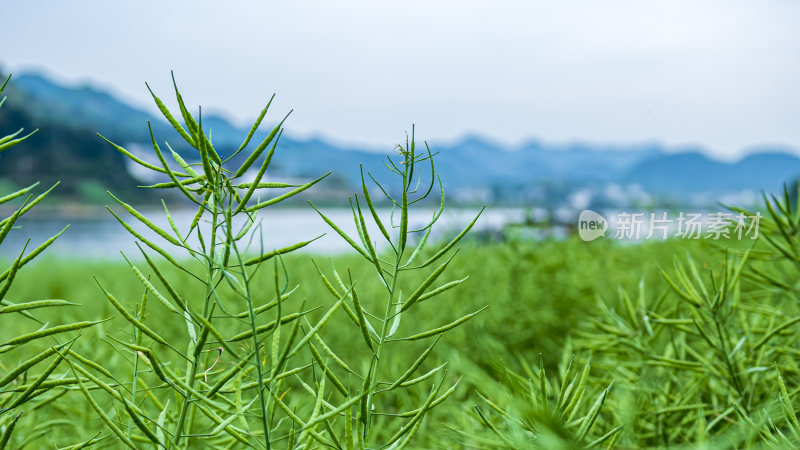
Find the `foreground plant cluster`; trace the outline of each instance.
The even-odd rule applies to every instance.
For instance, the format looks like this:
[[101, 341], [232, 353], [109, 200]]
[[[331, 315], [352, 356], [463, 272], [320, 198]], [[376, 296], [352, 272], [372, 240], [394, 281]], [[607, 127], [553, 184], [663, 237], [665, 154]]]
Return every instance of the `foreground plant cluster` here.
[[[621, 284], [639, 281], [634, 295], [621, 288], [616, 298], [594, 298], [605, 264], [627, 250], [601, 243], [550, 242], [534, 245], [511, 243], [488, 249], [473, 246], [460, 255], [457, 248], [481, 214], [448, 241], [435, 243], [430, 234], [445, 208], [444, 187], [437, 175], [432, 151], [418, 149], [413, 134], [385, 163], [396, 184], [387, 185], [362, 172], [362, 190], [350, 199], [356, 235], [349, 235], [313, 205], [324, 222], [354, 249], [351, 256], [310, 263], [290, 254], [318, 238], [275, 249], [260, 231], [259, 212], [313, 187], [328, 174], [301, 186], [268, 181], [267, 173], [281, 138], [283, 119], [257, 143], [251, 143], [270, 107], [265, 107], [238, 149], [223, 159], [203, 125], [201, 112], [192, 115], [175, 86], [176, 115], [153, 93], [159, 110], [196, 154], [197, 163], [189, 163], [149, 131], [156, 165], [107, 140], [112, 148], [164, 178], [147, 189], [170, 189], [196, 206], [196, 213], [187, 229], [177, 226], [164, 202], [165, 229], [112, 193], [110, 212], [140, 245], [140, 254], [123, 256], [124, 269], [98, 270], [94, 279], [73, 277], [62, 288], [69, 300], [7, 297], [22, 269], [61, 235], [26, 247], [0, 276], [0, 448], [500, 448], [623, 448], [689, 446], [720, 448], [798, 447], [800, 427], [793, 405], [800, 387], [795, 328], [800, 321], [796, 282], [800, 265], [800, 207], [791, 197], [765, 199], [770, 218], [762, 224], [762, 239], [753, 248], [697, 249], [704, 264], [685, 258], [656, 280], [622, 270]], [[1, 198], [0, 203], [22, 202], [0, 225], [0, 244], [22, 216], [51, 191], [33, 196], [36, 184]], [[436, 194], [441, 202], [428, 223], [415, 228], [408, 212]], [[391, 220], [381, 217], [371, 196], [378, 192], [393, 206]], [[0, 152], [25, 141], [21, 131], [0, 139]], [[104, 303], [88, 305], [79, 297], [99, 294]], [[593, 262], [599, 267], [589, 276], [579, 272]], [[298, 278], [294, 266], [307, 267]]]

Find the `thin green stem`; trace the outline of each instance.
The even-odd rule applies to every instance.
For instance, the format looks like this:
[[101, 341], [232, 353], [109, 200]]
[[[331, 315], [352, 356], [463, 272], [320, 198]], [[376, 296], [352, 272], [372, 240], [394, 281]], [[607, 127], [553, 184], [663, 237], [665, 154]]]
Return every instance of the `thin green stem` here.
[[[214, 194], [214, 207], [212, 210], [212, 226], [209, 249], [209, 255], [206, 266], [206, 290], [204, 298], [203, 315], [207, 320], [211, 320], [210, 301], [212, 294], [212, 286], [214, 282], [215, 274], [214, 260], [215, 256], [217, 227], [216, 225], [219, 219], [219, 197]], [[176, 426], [175, 437], [175, 445], [180, 444], [183, 433], [186, 417], [192, 401], [192, 396], [191, 392], [187, 392], [181, 406], [178, 422]], [[199, 359], [195, 350], [191, 365], [186, 374], [185, 379], [185, 383], [193, 389], [199, 363]], [[196, 345], [199, 347], [204, 343], [198, 341]], [[201, 330], [201, 335], [205, 334]]]
[[243, 280], [246, 296], [254, 349], [254, 363], [256, 367], [258, 386], [260, 404], [262, 416], [262, 423], [265, 439], [267, 449], [271, 449], [270, 436], [268, 421], [267, 406], [264, 391], [263, 377], [261, 364], [260, 347], [258, 339], [257, 327], [255, 321], [256, 315], [254, 311], [252, 296], [245, 266], [237, 245], [234, 241], [231, 245], [237, 257]]
[[[390, 287], [384, 282], [388, 290], [388, 296], [385, 310], [382, 320], [380, 337], [375, 355], [376, 360], [373, 366], [372, 379], [376, 387], [379, 379], [380, 370], [388, 326], [392, 315], [391, 309], [394, 304], [398, 277], [405, 248], [404, 242], [407, 237], [403, 235], [404, 231], [401, 226], [400, 234], [398, 238], [398, 244], [395, 251], [396, 256], [392, 271], [392, 282]], [[408, 157], [406, 157], [406, 164], [404, 164], [403, 179], [403, 197], [406, 198], [408, 189], [408, 185], [407, 181], [409, 168]], [[403, 202], [402, 211], [403, 216], [407, 218], [408, 206], [407, 202]], [[368, 427], [371, 422], [372, 415], [371, 408], [367, 408], [367, 413], [368, 417], [366, 421]], [[373, 393], [369, 392], [367, 399], [367, 405], [372, 405]], [[383, 279], [382, 274], [378, 270], [378, 275]], [[370, 386], [370, 391], [374, 388]]]

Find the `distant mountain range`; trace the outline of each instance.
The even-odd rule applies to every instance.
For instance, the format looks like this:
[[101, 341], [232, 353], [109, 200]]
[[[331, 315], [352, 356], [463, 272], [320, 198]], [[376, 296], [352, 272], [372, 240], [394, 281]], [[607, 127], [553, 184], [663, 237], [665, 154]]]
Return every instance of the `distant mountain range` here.
[[[530, 141], [516, 147], [508, 147], [477, 136], [469, 136], [453, 143], [432, 143], [431, 148], [437, 153], [437, 168], [448, 190], [457, 194], [455, 199], [514, 203], [557, 202], [577, 189], [592, 188], [599, 192], [611, 185], [637, 186], [650, 195], [677, 198], [696, 193], [716, 194], [779, 189], [784, 182], [792, 182], [800, 173], [800, 158], [785, 148], [763, 148], [736, 162], [723, 162], [706, 157], [702, 148], [687, 148], [676, 152], [657, 144], [643, 144], [620, 147], [578, 143], [559, 145]], [[123, 145], [150, 145], [145, 123], [150, 119], [159, 141], [168, 140], [175, 149], [189, 158], [195, 158], [197, 153], [185, 146], [170, 125], [155, 114], [132, 107], [106, 92], [91, 86], [63, 86], [35, 72], [14, 76], [9, 86], [7, 103], [0, 111], [0, 133], [5, 134], [20, 128], [41, 130], [25, 147], [4, 153], [0, 162], [0, 176], [19, 184], [35, 179], [47, 182], [57, 179], [64, 180], [62, 194], [80, 197], [90, 196], [105, 189], [128, 190], [137, 183], [127, 171], [124, 159], [96, 136], [96, 131]], [[367, 149], [339, 146], [322, 139], [300, 139], [284, 133], [274, 167], [284, 177], [311, 177], [332, 170], [336, 176], [330, 182], [355, 187], [359, 180], [359, 164], [374, 172], [382, 172], [384, 155]], [[204, 128], [212, 129], [215, 146], [222, 154], [236, 149], [247, 132], [218, 116], [203, 117]], [[264, 135], [270, 127], [267, 123], [254, 139]], [[161, 97], [169, 100], [172, 93], [162, 92]]]

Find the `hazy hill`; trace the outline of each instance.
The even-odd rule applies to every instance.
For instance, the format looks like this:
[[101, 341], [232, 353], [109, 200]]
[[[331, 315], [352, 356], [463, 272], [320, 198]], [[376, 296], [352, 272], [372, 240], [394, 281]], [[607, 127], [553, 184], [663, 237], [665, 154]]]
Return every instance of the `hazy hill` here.
[[[555, 145], [533, 140], [512, 148], [474, 135], [455, 142], [431, 144], [432, 151], [438, 152], [437, 167], [449, 190], [489, 192], [489, 201], [520, 199], [518, 192], [556, 185], [563, 194], [574, 187], [637, 184], [650, 194], [676, 196], [699, 192], [718, 193], [765, 189], [773, 191], [800, 174], [800, 158], [783, 149], [766, 148], [732, 164], [711, 159], [698, 148], [676, 153], [654, 143], [619, 147], [579, 143]], [[94, 135], [97, 131], [122, 144], [148, 144], [145, 122], [151, 120], [159, 141], [167, 140], [187, 158], [196, 158], [195, 152], [187, 147], [167, 123], [148, 111], [140, 110], [93, 86], [63, 86], [39, 74], [22, 74], [12, 78], [6, 106], [0, 112], [0, 132], [7, 133], [22, 127], [41, 130], [25, 148], [3, 154], [0, 176], [21, 184], [35, 178], [47, 182], [60, 178], [65, 184], [62, 195], [85, 195], [88, 191], [111, 187], [117, 190], [135, 185], [120, 156]], [[289, 177], [313, 177], [330, 170], [334, 171], [333, 183], [356, 185], [359, 178], [359, 164], [380, 173], [383, 168], [384, 155], [371, 149], [341, 147], [322, 139], [300, 139], [284, 134], [274, 166], [279, 175]], [[208, 115], [203, 121], [205, 128], [213, 129], [214, 143], [222, 153], [227, 153], [238, 147], [247, 130], [238, 128], [221, 117]], [[268, 131], [269, 124], [265, 124], [257, 139]], [[383, 150], [390, 153], [393, 143], [387, 143]], [[159, 93], [166, 98], [170, 93]]]

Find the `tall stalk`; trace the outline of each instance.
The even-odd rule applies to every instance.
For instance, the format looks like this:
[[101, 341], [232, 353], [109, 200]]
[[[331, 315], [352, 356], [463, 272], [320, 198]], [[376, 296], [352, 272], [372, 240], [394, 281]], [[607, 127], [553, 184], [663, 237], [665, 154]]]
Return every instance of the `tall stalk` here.
[[[176, 86], [175, 93], [183, 124], [179, 123], [159, 97], [151, 92], [158, 108], [187, 144], [197, 152], [194, 158], [176, 152], [167, 144], [173, 163], [168, 163], [150, 128], [150, 141], [160, 165], [148, 163], [100, 135], [118, 151], [135, 162], [164, 176], [165, 181], [145, 188], [175, 190], [195, 205], [198, 211], [187, 228], [181, 232], [164, 204], [165, 215], [171, 230], [161, 228], [130, 205], [112, 196], [143, 227], [173, 248], [169, 251], [146, 237], [114, 211], [109, 210], [136, 239], [151, 250], [142, 252], [147, 264], [159, 281], [158, 286], [147, 279], [136, 265], [131, 262], [131, 267], [148, 292], [177, 320], [185, 322], [189, 341], [185, 353], [144, 324], [143, 313], [135, 319], [111, 293], [103, 289], [112, 304], [132, 326], [153, 341], [148, 345], [120, 343], [149, 366], [157, 381], [172, 389], [177, 395], [178, 410], [172, 419], [167, 402], [157, 421], [142, 410], [128, 410], [128, 414], [144, 436], [159, 447], [188, 448], [197, 439], [216, 441], [219, 433], [227, 433], [230, 440], [262, 448], [271, 448], [270, 418], [272, 411], [271, 393], [266, 387], [269, 373], [281, 376], [279, 368], [264, 369], [259, 314], [271, 309], [262, 307], [258, 310], [252, 290], [252, 278], [264, 262], [308, 245], [312, 240], [267, 252], [261, 250], [253, 256], [252, 234], [258, 227], [258, 211], [302, 192], [325, 178], [327, 174], [300, 186], [262, 181], [280, 140], [283, 120], [264, 135], [256, 148], [246, 151], [251, 140], [256, 134], [272, 100], [263, 110], [239, 148], [223, 158], [202, 126], [202, 110], [195, 119], [189, 112]], [[249, 372], [248, 366], [254, 369], [256, 392], [248, 404], [258, 403], [258, 433], [229, 424], [231, 381]], [[169, 279], [170, 272], [183, 274], [192, 282], [202, 287], [203, 295], [199, 304], [180, 292]], [[187, 364], [182, 377], [160, 359], [172, 359], [170, 353]], [[235, 371], [211, 372], [220, 358], [236, 361]], [[250, 330], [227, 338], [223, 332], [243, 319]], [[261, 202], [250, 202], [257, 192], [283, 190], [282, 194]], [[240, 356], [233, 342], [251, 342], [246, 356]], [[165, 270], [159, 267], [151, 253], [156, 253], [173, 267]], [[214, 433], [199, 432], [197, 426], [220, 428]], [[244, 313], [231, 313], [238, 303], [247, 308]], [[220, 356], [209, 365], [209, 353], [218, 351]], [[246, 421], [251, 414], [242, 409], [236, 413]], [[146, 388], [144, 395], [159, 396], [157, 392]], [[294, 313], [292, 321], [302, 317], [304, 312]], [[186, 256], [197, 265], [179, 261]], [[157, 424], [154, 431], [148, 424]], [[137, 437], [128, 433], [128, 440]], [[198, 420], [198, 413], [206, 420]], [[278, 291], [279, 298], [286, 293]]]
[[[368, 347], [374, 351], [363, 378], [362, 399], [356, 418], [359, 429], [358, 444], [360, 448], [371, 447], [371, 432], [374, 415], [389, 413], [379, 410], [381, 396], [399, 393], [417, 383], [405, 384], [424, 363], [441, 335], [474, 317], [480, 310], [465, 315], [452, 322], [402, 338], [392, 338], [400, 328], [403, 315], [413, 307], [461, 284], [465, 279], [451, 281], [436, 288], [432, 288], [454, 256], [450, 256], [403, 300], [399, 286], [405, 285], [402, 274], [419, 271], [445, 258], [477, 221], [480, 213], [457, 236], [434, 251], [428, 250], [428, 239], [445, 206], [444, 187], [435, 170], [434, 155], [426, 145], [427, 151], [421, 154], [417, 153], [413, 128], [411, 138], [398, 148], [399, 160], [388, 157], [385, 165], [399, 181], [399, 200], [392, 196], [389, 189], [367, 173], [392, 206], [392, 211], [398, 210], [400, 218], [397, 225], [392, 219], [388, 228], [373, 202], [362, 168], [362, 194], [373, 223], [379, 230], [388, 248], [388, 261], [381, 256], [380, 250], [369, 234], [366, 219], [357, 194], [351, 202], [354, 224], [360, 239], [360, 245], [317, 209], [324, 221], [374, 267], [377, 281], [386, 289], [382, 315], [372, 315], [364, 303], [359, 302], [355, 286], [351, 283], [349, 296], [341, 293], [331, 286], [326, 277], [320, 273], [328, 288], [339, 298], [349, 297], [353, 301], [351, 319], [359, 327]], [[446, 399], [454, 391], [455, 385], [451, 386], [441, 397], [436, 396], [445, 381], [445, 365], [440, 365], [424, 375], [420, 381], [439, 378], [431, 385], [427, 401], [409, 415], [413, 419], [392, 433], [382, 433], [383, 442], [374, 442], [379, 447], [407, 445], [429, 410]], [[383, 363], [390, 348], [402, 341], [434, 340], [397, 379], [386, 381], [392, 372], [385, 370]], [[441, 196], [438, 209], [427, 224], [416, 230], [409, 230], [409, 217], [412, 206], [427, 199], [434, 190], [437, 180]], [[419, 164], [429, 165], [428, 180], [422, 184], [423, 176]], [[407, 253], [409, 241], [417, 237], [417, 242], [411, 253]], [[431, 255], [423, 262], [413, 265], [424, 254]], [[373, 326], [370, 318], [378, 318], [378, 329]], [[334, 277], [339, 280], [339, 276], [334, 270]], [[430, 306], [436, 312], [437, 306]]]

